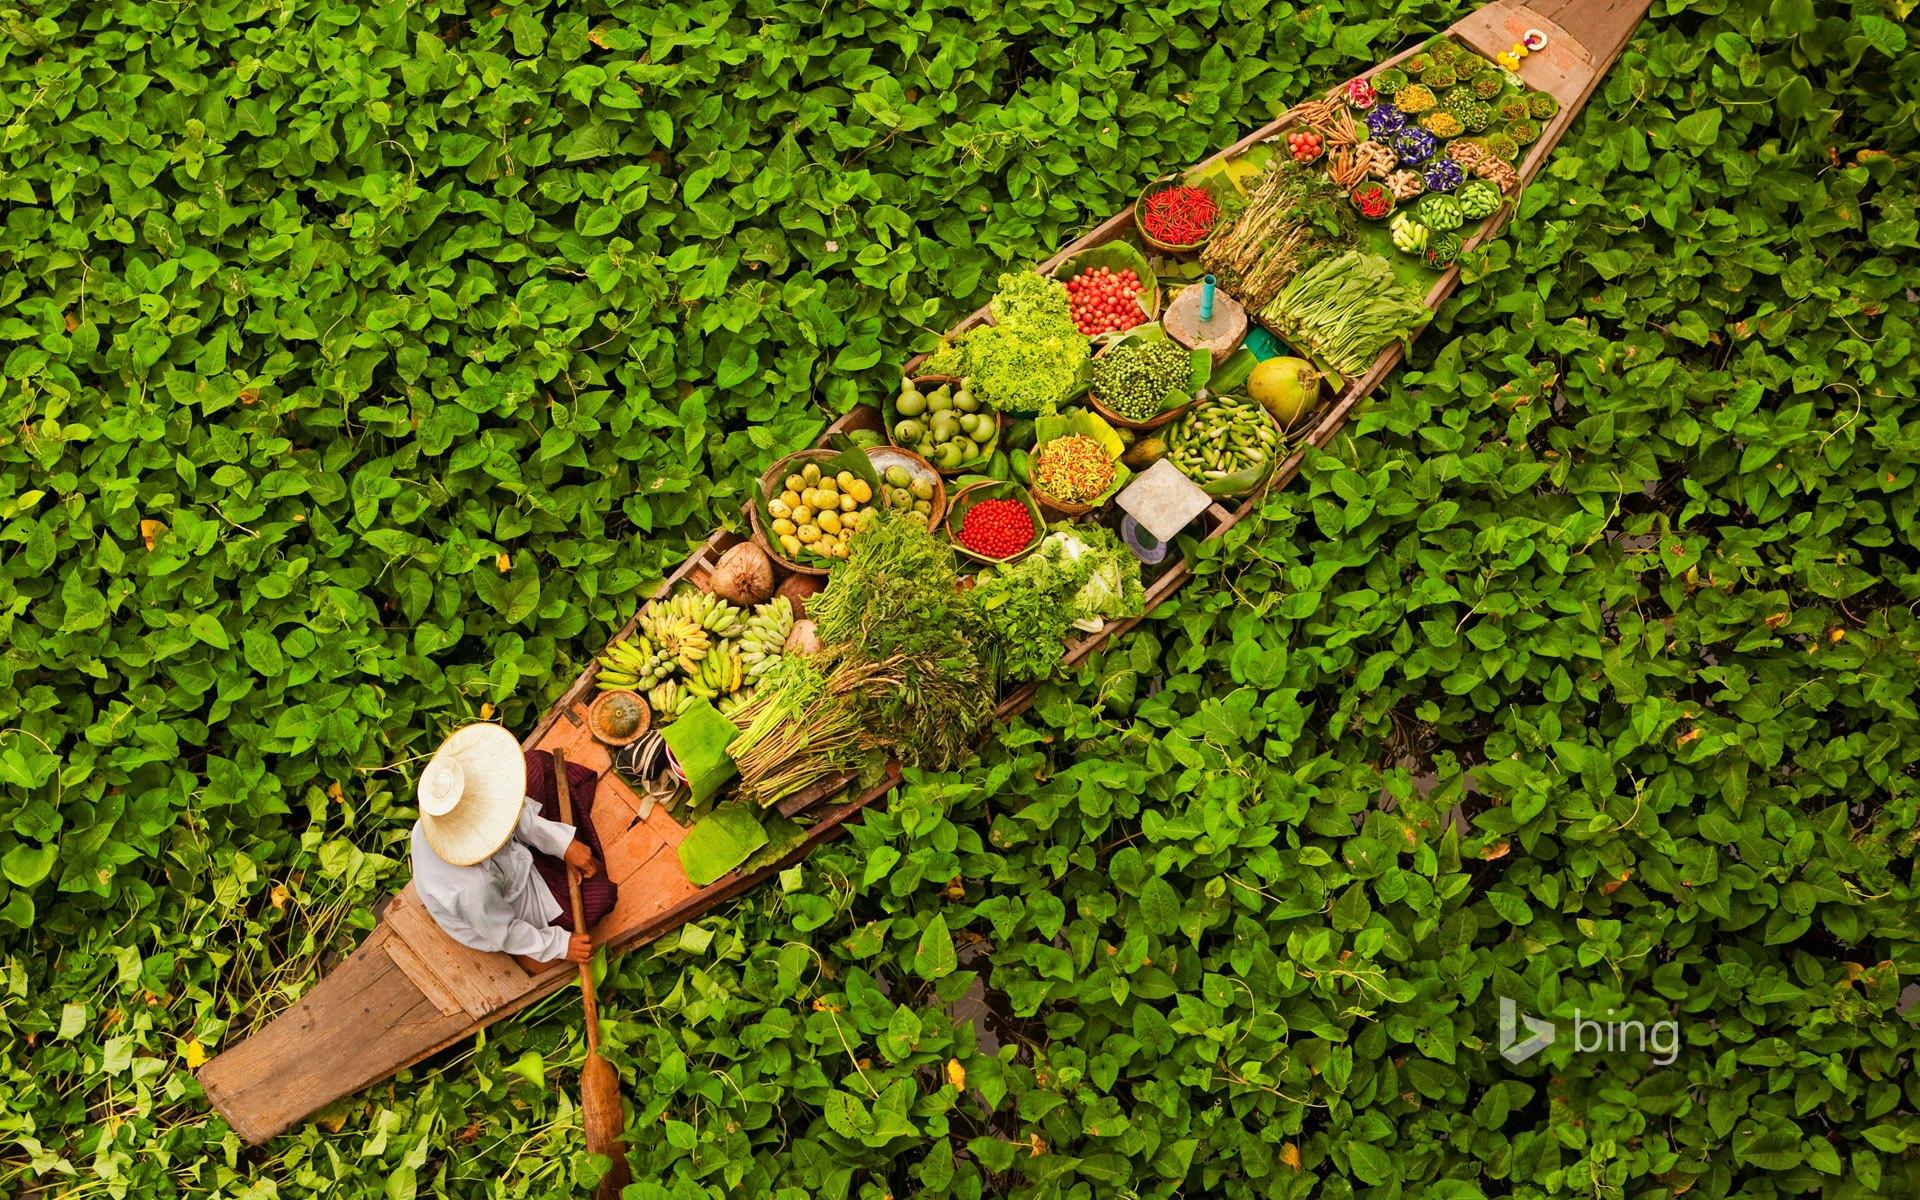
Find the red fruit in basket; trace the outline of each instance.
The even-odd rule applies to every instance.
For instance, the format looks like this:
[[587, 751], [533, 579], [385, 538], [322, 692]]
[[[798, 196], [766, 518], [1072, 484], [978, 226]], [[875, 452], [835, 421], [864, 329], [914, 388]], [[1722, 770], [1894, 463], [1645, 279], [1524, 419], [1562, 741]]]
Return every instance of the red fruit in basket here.
[[1296, 162], [1307, 163], [1317, 160], [1324, 150], [1324, 138], [1319, 134], [1308, 131], [1297, 131], [1288, 135], [1287, 142], [1291, 154]]
[[1031, 515], [1024, 503], [1011, 499], [987, 499], [977, 503], [967, 512], [957, 537], [961, 544], [976, 553], [990, 558], [1005, 558], [1023, 549], [1032, 541], [1035, 530]]
[[1110, 268], [1088, 268], [1066, 282], [1073, 319], [1080, 332], [1089, 337], [1130, 328], [1145, 321], [1145, 313], [1136, 300], [1143, 288], [1134, 270], [1114, 271]]

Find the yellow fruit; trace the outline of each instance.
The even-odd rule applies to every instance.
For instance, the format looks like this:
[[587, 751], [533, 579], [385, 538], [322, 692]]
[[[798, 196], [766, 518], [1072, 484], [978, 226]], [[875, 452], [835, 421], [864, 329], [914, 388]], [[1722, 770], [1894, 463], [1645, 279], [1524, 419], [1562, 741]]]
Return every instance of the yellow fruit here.
[[843, 512], [850, 513], [856, 510], [859, 506], [859, 502], [852, 496], [842, 495], [839, 499], [839, 509]]
[[814, 516], [813, 508], [802, 504], [792, 510], [790, 517], [798, 526], [812, 523]]
[[771, 517], [777, 519], [789, 517], [793, 508], [783, 499], [776, 498], [768, 503], [768, 512]]
[[848, 546], [843, 542], [835, 542], [833, 549], [833, 556], [839, 558], [844, 559], [848, 557]]
[[802, 543], [812, 544], [821, 538], [821, 530], [811, 523], [799, 525], [796, 531], [796, 535]]
[[806, 486], [806, 482], [801, 474], [790, 474], [784, 482], [784, 489], [789, 492], [797, 493]]
[[836, 483], [831, 479], [823, 479], [819, 484], [816, 490], [822, 497], [838, 497], [840, 493]]
[[[871, 501], [873, 496], [872, 489], [865, 481], [855, 477], [845, 483], [845, 492], [853, 499], [860, 504], [865, 504]], [[851, 473], [842, 473], [846, 475]]]
[[778, 499], [788, 505], [790, 508], [799, 506], [801, 502], [799, 490], [789, 488], [780, 495]]
[[778, 518], [773, 521], [773, 531], [779, 535], [791, 535], [797, 531], [797, 527], [791, 519]]
[[785, 554], [790, 558], [796, 557], [801, 553], [802, 545], [795, 535], [782, 535], [779, 540]]
[[829, 510], [820, 513], [817, 519], [818, 526], [822, 533], [838, 535], [842, 528], [840, 517], [836, 512]]
[[821, 471], [817, 463], [807, 463], [802, 468], [801, 475], [807, 484], [818, 484], [821, 478]]
[[842, 491], [851, 491], [862, 482], [851, 471], [843, 470], [833, 478]]

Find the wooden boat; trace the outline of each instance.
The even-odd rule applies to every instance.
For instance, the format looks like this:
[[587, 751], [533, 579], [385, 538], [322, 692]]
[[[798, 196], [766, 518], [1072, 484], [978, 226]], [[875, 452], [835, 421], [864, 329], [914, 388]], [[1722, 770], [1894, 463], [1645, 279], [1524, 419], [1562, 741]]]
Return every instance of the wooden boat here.
[[[519, 1012], [576, 978], [569, 963], [534, 972], [510, 956], [471, 951], [440, 932], [409, 887], [391, 902], [370, 937], [293, 1006], [201, 1068], [199, 1079], [211, 1103], [249, 1144], [269, 1139], [322, 1108]], [[594, 667], [588, 667], [524, 741], [528, 748], [564, 749], [567, 759], [603, 772], [595, 816], [611, 876], [620, 883], [620, 903], [595, 929], [595, 941], [617, 952], [646, 943], [754, 887], [822, 842], [890, 791], [898, 776], [849, 794], [846, 780], [831, 781], [781, 805], [783, 814], [816, 808], [804, 840], [781, 862], [695, 888], [684, 875], [675, 850], [686, 831], [664, 807], [653, 807], [643, 818], [641, 801], [609, 767], [608, 751], [586, 730], [585, 711], [594, 694]], [[1516, 169], [1522, 186], [1534, 177], [1645, 14], [1651, 0], [1497, 0], [1465, 17], [1446, 32], [1491, 59], [1533, 30], [1545, 35], [1547, 44], [1523, 58], [1517, 72], [1529, 87], [1554, 95], [1561, 107]], [[1306, 440], [1323, 447], [1402, 358], [1396, 343], [1342, 390], [1313, 427]], [[712, 535], [670, 578], [698, 582], [739, 535], [723, 530]], [[1110, 241], [1131, 231], [1131, 212], [1110, 219], [1039, 267], [1048, 273], [1069, 255]], [[1253, 510], [1258, 497], [1229, 508], [1217, 503], [1201, 516], [1207, 536], [1218, 536]], [[1191, 574], [1182, 559], [1158, 575], [1148, 590], [1148, 611], [1184, 584]], [[1136, 622], [1116, 623], [1067, 647], [1066, 662], [1075, 665]], [[1298, 119], [1290, 112], [1206, 161], [1220, 162], [1282, 132]], [[862, 406], [835, 424], [833, 431], [880, 428], [879, 412]], [[1036, 692], [1031, 685], [1007, 695], [996, 710], [1001, 719], [1021, 713]], [[1457, 266], [1439, 275], [1426, 300], [1434, 310], [1458, 283]], [[1268, 487], [1286, 486], [1301, 467], [1303, 448], [1277, 469]], [[1465, 243], [1470, 248], [1496, 231], [1505, 207]], [[1377, 65], [1369, 75], [1411, 56], [1416, 46]], [[985, 319], [984, 308], [957, 326], [964, 329]]]

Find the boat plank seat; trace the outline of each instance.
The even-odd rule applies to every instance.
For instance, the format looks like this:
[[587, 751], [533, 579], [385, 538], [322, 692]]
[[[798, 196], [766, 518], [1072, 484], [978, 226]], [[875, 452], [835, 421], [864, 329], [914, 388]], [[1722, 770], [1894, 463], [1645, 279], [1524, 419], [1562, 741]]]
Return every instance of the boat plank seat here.
[[197, 1078], [208, 1097], [245, 1141], [256, 1144], [324, 1105], [393, 1074], [397, 1063], [417, 1059], [421, 1051], [455, 1039], [472, 1028], [475, 1019], [459, 1006], [444, 1012], [444, 997], [430, 997], [410, 980], [387, 950], [395, 930], [384, 920], [360, 949], [341, 962], [319, 986], [252, 1035], [202, 1067]]
[[[508, 954], [478, 950], [457, 942], [441, 929], [410, 882], [389, 906], [382, 920], [401, 953], [389, 954], [421, 991], [430, 997], [450, 996], [464, 1012], [476, 1018], [487, 1015], [524, 993], [529, 974]], [[416, 970], [426, 971], [427, 979], [416, 975]]]

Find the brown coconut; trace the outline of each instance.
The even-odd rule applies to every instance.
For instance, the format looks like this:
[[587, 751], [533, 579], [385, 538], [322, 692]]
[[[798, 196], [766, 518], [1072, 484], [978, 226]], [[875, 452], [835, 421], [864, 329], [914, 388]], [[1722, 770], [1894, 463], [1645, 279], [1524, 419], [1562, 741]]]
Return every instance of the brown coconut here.
[[754, 544], [744, 542], [725, 551], [713, 569], [709, 586], [711, 592], [739, 606], [749, 607], [766, 601], [774, 592], [773, 566], [767, 554]]
[[804, 656], [818, 653], [821, 648], [814, 622], [810, 620], [802, 619], [795, 622], [783, 646], [783, 653]]
[[796, 620], [804, 619], [806, 615], [805, 602], [825, 587], [824, 581], [818, 577], [798, 574], [792, 574], [778, 586], [776, 595], [786, 598], [789, 602]]

